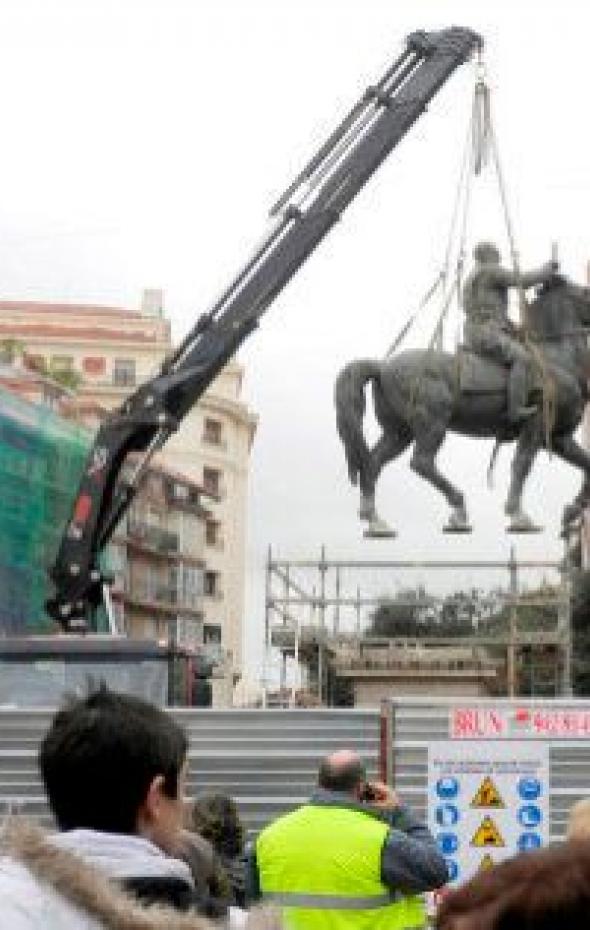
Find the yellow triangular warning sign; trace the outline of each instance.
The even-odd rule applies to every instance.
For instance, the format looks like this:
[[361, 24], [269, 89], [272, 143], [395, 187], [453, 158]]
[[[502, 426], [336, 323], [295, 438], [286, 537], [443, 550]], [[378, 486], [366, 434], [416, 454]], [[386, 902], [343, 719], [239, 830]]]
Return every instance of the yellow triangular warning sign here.
[[497, 826], [489, 816], [486, 816], [472, 837], [470, 845], [474, 847], [504, 847], [505, 843]]
[[493, 780], [487, 775], [482, 782], [479, 788], [471, 802], [470, 806], [473, 808], [503, 808], [506, 806]]
[[479, 871], [483, 871], [488, 870], [495, 865], [494, 861], [492, 857], [489, 853], [486, 853], [480, 862], [478, 867]]

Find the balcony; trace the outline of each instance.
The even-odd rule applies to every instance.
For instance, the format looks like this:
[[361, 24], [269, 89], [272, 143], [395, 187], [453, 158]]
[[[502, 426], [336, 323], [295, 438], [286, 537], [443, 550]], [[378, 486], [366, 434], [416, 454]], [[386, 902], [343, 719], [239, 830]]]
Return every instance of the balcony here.
[[188, 508], [192, 511], [199, 510], [200, 506], [200, 489], [194, 487], [190, 487], [186, 484], [182, 484], [171, 479], [165, 480], [165, 496], [167, 505], [179, 508]]
[[180, 591], [175, 587], [153, 579], [143, 579], [131, 580], [126, 578], [124, 587], [126, 599], [143, 605], [176, 611], [181, 610], [202, 613], [202, 595], [194, 592]]
[[179, 554], [180, 550], [179, 534], [162, 528], [153, 526], [141, 521], [129, 519], [127, 533], [129, 538], [133, 541], [141, 544], [143, 548], [147, 548], [157, 553], [165, 555], [170, 555]]

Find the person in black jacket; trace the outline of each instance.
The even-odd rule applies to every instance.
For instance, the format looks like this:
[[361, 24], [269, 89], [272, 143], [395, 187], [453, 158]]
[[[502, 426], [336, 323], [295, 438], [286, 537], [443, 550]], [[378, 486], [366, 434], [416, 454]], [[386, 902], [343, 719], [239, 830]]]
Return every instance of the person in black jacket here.
[[231, 903], [242, 909], [245, 905], [245, 870], [244, 847], [244, 830], [236, 804], [229, 796], [219, 793], [208, 793], [198, 796], [190, 806], [187, 821], [187, 827], [199, 834], [211, 843], [216, 852], [222, 867], [229, 879]]

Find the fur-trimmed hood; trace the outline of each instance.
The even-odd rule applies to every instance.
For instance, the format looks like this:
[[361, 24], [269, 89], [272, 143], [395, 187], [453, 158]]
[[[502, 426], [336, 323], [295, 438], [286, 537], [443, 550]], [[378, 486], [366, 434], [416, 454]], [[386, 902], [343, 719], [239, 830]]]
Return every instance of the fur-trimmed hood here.
[[[38, 827], [20, 818], [13, 818], [4, 826], [0, 839], [0, 925], [8, 927], [7, 918], [9, 914], [11, 930], [31, 930], [41, 927], [45, 930], [213, 930], [220, 927], [200, 915], [183, 913], [161, 906], [142, 906], [99, 869], [52, 841], [51, 837]], [[261, 913], [248, 915], [248, 930], [278, 930], [279, 925], [273, 916]]]

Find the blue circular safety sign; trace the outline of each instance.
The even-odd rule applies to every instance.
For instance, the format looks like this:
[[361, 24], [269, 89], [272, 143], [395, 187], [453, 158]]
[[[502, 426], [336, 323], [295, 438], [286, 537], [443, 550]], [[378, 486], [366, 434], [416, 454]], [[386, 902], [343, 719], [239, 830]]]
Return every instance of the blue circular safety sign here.
[[439, 779], [436, 784], [436, 792], [439, 798], [446, 800], [456, 798], [459, 792], [459, 782], [455, 777], [447, 776]]
[[531, 832], [527, 832], [520, 835], [517, 844], [519, 851], [524, 852], [537, 849], [541, 847], [542, 843], [540, 835], [537, 833]]
[[518, 812], [518, 819], [521, 825], [526, 828], [536, 828], [540, 823], [542, 819], [541, 809], [536, 805], [532, 804], [528, 804], [521, 807]]
[[453, 833], [440, 833], [437, 837], [437, 842], [439, 849], [444, 856], [451, 855], [457, 851], [459, 843], [457, 835]]
[[530, 801], [535, 800], [541, 795], [541, 783], [537, 778], [531, 777], [524, 777], [519, 780], [517, 788], [520, 797], [524, 800]]
[[448, 875], [448, 881], [454, 881], [458, 879], [459, 875], [459, 867], [456, 861], [452, 859], [445, 859]]
[[437, 823], [443, 827], [450, 827], [456, 825], [459, 819], [459, 810], [454, 804], [446, 803], [438, 806], [435, 814]]

